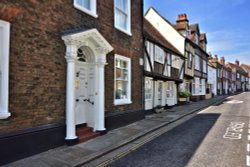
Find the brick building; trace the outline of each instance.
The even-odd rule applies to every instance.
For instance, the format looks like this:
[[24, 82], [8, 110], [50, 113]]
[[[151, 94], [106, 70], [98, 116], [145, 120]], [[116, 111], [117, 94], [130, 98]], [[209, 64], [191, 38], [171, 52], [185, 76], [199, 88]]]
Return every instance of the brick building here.
[[74, 1], [40, 1], [36, 0], [20, 1], [12, 1], [2, 0], [0, 12], [0, 87], [0, 141], [1, 153], [0, 164], [2, 164], [62, 145], [66, 143], [71, 144], [79, 141], [75, 128], [83, 124], [92, 127], [94, 131], [101, 132], [121, 126], [144, 117], [143, 110], [142, 86], [143, 82], [143, 67], [141, 62], [143, 58], [143, 40], [142, 33], [143, 11], [143, 0], [133, 1], [128, 0], [120, 1], [98, 1], [94, 0]]

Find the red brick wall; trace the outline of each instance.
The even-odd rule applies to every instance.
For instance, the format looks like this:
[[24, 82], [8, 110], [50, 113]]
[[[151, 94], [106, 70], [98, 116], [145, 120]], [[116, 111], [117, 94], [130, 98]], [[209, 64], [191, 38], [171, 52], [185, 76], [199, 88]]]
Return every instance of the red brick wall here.
[[[97, 28], [110, 44], [114, 47], [114, 51], [107, 55], [107, 61], [108, 65], [105, 68], [105, 110], [108, 112], [135, 109], [142, 109], [142, 74], [142, 68], [139, 64], [139, 57], [143, 58], [141, 25], [142, 27], [142, 10], [141, 1], [132, 1], [132, 36], [127, 35], [114, 28], [114, 8], [112, 0], [98, 0], [97, 9], [98, 18], [94, 18], [74, 8], [72, 0], [56, 0], [52, 1], [38, 0], [17, 1], [1, 0], [0, 19], [11, 22], [10, 74], [10, 93], [9, 108], [12, 115], [8, 120], [0, 120], [0, 132], [9, 131], [26, 128], [53, 123], [59, 123], [64, 122], [65, 116], [65, 102], [66, 62], [64, 57], [65, 53], [65, 45], [61, 39], [60, 32], [69, 29], [78, 28], [83, 26], [89, 28]], [[132, 66], [132, 104], [118, 107], [113, 105], [114, 91], [114, 54], [120, 54], [131, 58]]]

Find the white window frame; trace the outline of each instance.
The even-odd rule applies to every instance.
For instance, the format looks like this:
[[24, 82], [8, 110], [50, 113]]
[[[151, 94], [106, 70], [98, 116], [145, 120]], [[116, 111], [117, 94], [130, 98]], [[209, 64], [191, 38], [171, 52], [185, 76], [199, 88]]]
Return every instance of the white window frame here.
[[200, 71], [200, 58], [196, 53], [195, 55], [195, 69], [199, 71]]
[[160, 47], [156, 45], [155, 45], [154, 49], [155, 48], [154, 52], [155, 50], [154, 55], [155, 55], [154, 57], [155, 59], [153, 60], [161, 64], [164, 64], [165, 58], [165, 51]]
[[181, 61], [180, 57], [176, 55], [172, 54], [171, 57], [171, 63], [172, 67], [180, 70], [182, 64]]
[[115, 28], [127, 34], [128, 35], [132, 36], [131, 29], [131, 0], [126, 0], [127, 4], [127, 14], [126, 12], [127, 16], [126, 25], [127, 25], [126, 29], [125, 29], [121, 27], [120, 28], [117, 21], [116, 10], [117, 10], [116, 7], [116, 0], [114, 0], [114, 20]]
[[[145, 101], [152, 101], [153, 99], [153, 88], [154, 90], [153, 85], [153, 79], [151, 78], [146, 77], [145, 80]], [[152, 89], [146, 89], [150, 87]], [[149, 97], [151, 98], [146, 98]], [[148, 90], [150, 91], [147, 91]], [[148, 95], [150, 96], [147, 96]]]
[[[132, 103], [131, 98], [131, 60], [130, 58], [115, 54], [114, 65], [114, 70], [115, 68], [114, 73], [114, 105], [119, 105], [130, 104]], [[116, 99], [116, 60], [118, 59], [124, 61], [126, 61], [128, 64], [128, 81], [127, 90], [126, 95], [127, 93], [127, 98], [125, 99]]]
[[203, 73], [207, 73], [207, 65], [206, 60], [203, 60]]
[[192, 53], [191, 53], [187, 51], [186, 50], [187, 58], [187, 67], [190, 69], [192, 69], [193, 63], [193, 57]]
[[206, 84], [205, 83], [205, 79], [196, 78], [196, 76], [192, 81], [192, 95], [205, 95]]
[[166, 92], [165, 97], [167, 99], [175, 97], [174, 96], [174, 82], [171, 81], [167, 81], [166, 83], [166, 87], [165, 94]]
[[74, 0], [74, 6], [75, 8], [84, 12], [87, 14], [92, 16], [96, 18], [98, 17], [97, 12], [97, 1], [95, 0], [90, 0], [90, 10], [86, 8], [85, 7], [78, 4], [77, 1], [78, 0]]
[[10, 23], [2, 20], [0, 20], [0, 57], [0, 82], [0, 119], [4, 119], [8, 118], [11, 114], [10, 114], [8, 106], [9, 104], [9, 59], [10, 39]]
[[237, 73], [237, 79], [240, 79], [240, 75], [241, 74]]

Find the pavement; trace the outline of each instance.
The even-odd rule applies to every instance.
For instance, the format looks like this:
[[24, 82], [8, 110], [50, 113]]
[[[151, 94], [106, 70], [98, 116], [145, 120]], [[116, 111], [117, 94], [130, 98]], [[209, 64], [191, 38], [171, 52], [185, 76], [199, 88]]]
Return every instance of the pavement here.
[[[145, 119], [141, 120], [120, 128], [110, 131], [106, 134], [98, 137], [89, 141], [72, 146], [62, 146], [27, 158], [5, 165], [7, 167], [69, 167], [88, 166], [92, 166], [91, 163], [93, 161], [103, 157], [108, 154], [112, 152], [111, 156], [106, 157], [105, 162], [112, 161], [115, 156], [123, 154], [129, 152], [125, 149], [135, 149], [146, 143], [153, 139], [153, 137], [148, 137], [148, 135], [153, 134], [158, 130], [163, 127], [169, 126], [173, 123], [187, 116], [197, 112], [203, 109], [212, 105], [216, 105], [224, 101], [227, 95], [221, 95], [207, 100], [203, 100], [198, 102], [192, 102], [188, 104], [175, 106], [160, 113], [147, 115]], [[131, 148], [128, 147], [131, 142], [137, 143]], [[106, 166], [104, 164], [100, 166]]]

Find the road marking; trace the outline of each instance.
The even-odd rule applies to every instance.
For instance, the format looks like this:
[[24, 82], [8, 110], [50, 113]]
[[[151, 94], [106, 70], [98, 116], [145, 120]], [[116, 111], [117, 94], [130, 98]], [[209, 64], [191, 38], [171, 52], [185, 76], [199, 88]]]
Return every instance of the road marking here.
[[246, 165], [249, 166], [250, 166], [250, 156], [247, 155], [246, 158]]
[[250, 134], [250, 129], [248, 129], [248, 133]]
[[237, 100], [232, 100], [225, 103], [231, 104], [234, 104], [243, 103], [243, 101]]
[[248, 139], [250, 142], [250, 135], [248, 135]]
[[[243, 130], [245, 123], [241, 122], [231, 122], [227, 129], [226, 130], [225, 135], [224, 133], [223, 138], [230, 139], [241, 139]], [[249, 136], [249, 141], [250, 139], [250, 134]]]

